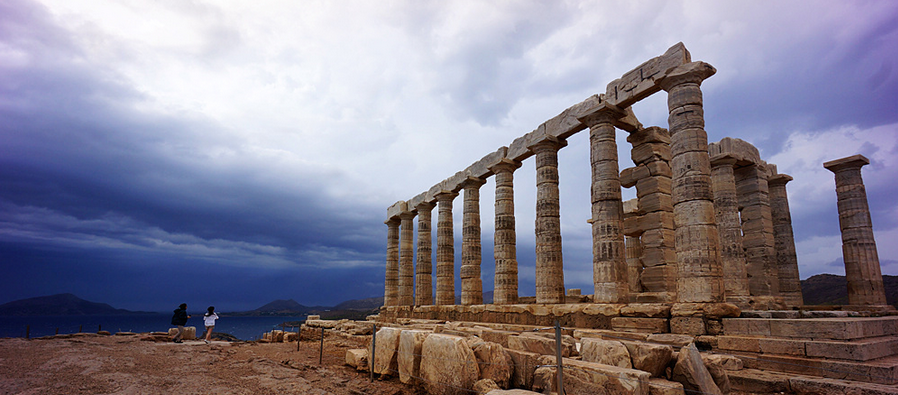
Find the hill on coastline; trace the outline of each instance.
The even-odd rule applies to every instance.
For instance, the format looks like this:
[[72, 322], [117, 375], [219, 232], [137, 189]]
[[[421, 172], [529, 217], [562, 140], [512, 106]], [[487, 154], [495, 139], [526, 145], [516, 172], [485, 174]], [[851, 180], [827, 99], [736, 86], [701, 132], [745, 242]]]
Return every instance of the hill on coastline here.
[[[818, 274], [801, 281], [801, 285], [803, 298], [806, 305], [839, 305], [848, 304], [847, 285], [847, 281], [845, 276], [829, 274]], [[887, 275], [883, 275], [883, 282], [887, 303], [898, 308], [898, 276]]]
[[86, 301], [70, 293], [64, 293], [55, 295], [31, 298], [14, 301], [0, 305], [0, 316], [44, 316], [67, 315], [116, 315], [139, 314], [147, 314], [147, 312], [139, 312], [122, 309], [116, 309], [108, 304]]

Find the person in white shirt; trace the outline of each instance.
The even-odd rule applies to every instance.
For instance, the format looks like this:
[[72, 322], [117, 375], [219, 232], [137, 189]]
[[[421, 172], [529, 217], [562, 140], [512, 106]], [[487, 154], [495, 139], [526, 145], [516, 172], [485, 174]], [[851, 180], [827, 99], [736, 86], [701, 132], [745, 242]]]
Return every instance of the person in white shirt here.
[[211, 336], [216, 320], [220, 317], [214, 311], [214, 306], [209, 306], [206, 313], [204, 315], [204, 323], [206, 331], [205, 337], [205, 341], [208, 345], [211, 341]]

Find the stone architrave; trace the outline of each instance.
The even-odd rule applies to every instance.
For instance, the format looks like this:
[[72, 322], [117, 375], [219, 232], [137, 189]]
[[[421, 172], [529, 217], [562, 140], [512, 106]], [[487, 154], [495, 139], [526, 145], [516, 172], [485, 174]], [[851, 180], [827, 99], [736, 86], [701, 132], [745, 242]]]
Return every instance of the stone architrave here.
[[678, 268], [677, 283], [677, 302], [722, 302], [724, 293], [718, 246], [719, 238], [714, 214], [713, 197], [711, 189], [711, 171], [707, 134], [704, 129], [703, 103], [700, 85], [703, 80], [713, 75], [717, 71], [711, 65], [701, 62], [691, 62], [678, 67], [670, 72], [661, 82], [661, 86], [668, 94], [669, 118], [669, 131], [671, 139], [672, 197], [676, 227], [676, 248]]
[[827, 162], [822, 165], [835, 174], [835, 179], [844, 264], [848, 286], [848, 297], [850, 305], [887, 305], [882, 277], [865, 188], [861, 174], [861, 167], [870, 163], [862, 154], [848, 157]]
[[464, 193], [463, 210], [462, 247], [460, 274], [461, 280], [461, 305], [475, 305], [483, 303], [483, 298], [481, 272], [481, 239], [479, 189], [485, 182], [482, 178], [468, 177], [463, 184]]
[[614, 106], [603, 103], [579, 119], [590, 128], [591, 193], [592, 217], [589, 221], [592, 227], [594, 303], [624, 303], [628, 301], [629, 291], [625, 243], [623, 231], [623, 212], [617, 150], [614, 121], [624, 116], [625, 112]]
[[399, 258], [400, 220], [397, 218], [392, 218], [384, 222], [388, 226], [385, 283], [384, 306], [396, 306], [399, 302], [399, 287], [398, 283], [399, 271]]
[[432, 209], [436, 206], [432, 202], [422, 202], [415, 207], [418, 213], [418, 233], [417, 258], [415, 284], [415, 305], [420, 306], [433, 304], [432, 270]]
[[778, 269], [779, 291], [787, 307], [795, 307], [803, 305], [803, 301], [791, 217], [786, 188], [786, 184], [794, 178], [784, 174], [777, 174], [768, 178], [769, 196], [775, 240], [776, 260]]
[[739, 203], [741, 207], [741, 217], [743, 237], [743, 243], [746, 253], [746, 264], [749, 282], [749, 288], [752, 296], [766, 296], [779, 297], [779, 289], [778, 270], [776, 264], [775, 239], [773, 231], [772, 215], [769, 200], [769, 191], [766, 166], [760, 163], [756, 163], [737, 168], [734, 173]]
[[453, 201], [458, 194], [450, 191], [442, 191], [434, 195], [438, 200], [437, 244], [437, 274], [436, 305], [452, 305], [455, 303], [454, 280], [454, 242], [452, 208]]
[[566, 141], [544, 135], [542, 139], [529, 147], [535, 153], [537, 194], [535, 227], [536, 257], [536, 303], [565, 303], [565, 297], [560, 220], [558, 163], [558, 150], [566, 145]]
[[414, 304], [414, 252], [413, 247], [414, 243], [413, 236], [413, 221], [416, 213], [407, 211], [400, 214], [401, 223], [400, 228], [400, 249], [398, 277], [399, 295], [399, 305], [404, 306], [410, 306]]
[[725, 294], [725, 300], [741, 307], [749, 306], [750, 295], [746, 267], [746, 262], [742, 239], [742, 228], [739, 215], [734, 170], [737, 159], [730, 155], [723, 154], [711, 157], [712, 171], [712, 188], [714, 197], [715, 217], [717, 221], [720, 244], [720, 254], [724, 280]]
[[494, 253], [495, 264], [494, 291], [493, 304], [512, 304], [517, 303], [518, 293], [518, 265], [516, 257], [516, 238], [514, 204], [513, 172], [522, 164], [508, 159], [503, 159], [500, 163], [490, 168], [496, 176]]

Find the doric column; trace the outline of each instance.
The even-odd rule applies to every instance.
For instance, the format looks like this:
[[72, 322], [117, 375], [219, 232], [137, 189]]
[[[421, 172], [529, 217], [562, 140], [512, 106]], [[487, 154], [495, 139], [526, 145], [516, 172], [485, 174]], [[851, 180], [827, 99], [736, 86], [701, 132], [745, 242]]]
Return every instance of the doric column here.
[[435, 205], [430, 202], [422, 202], [415, 207], [418, 214], [418, 233], [417, 258], [415, 280], [415, 305], [433, 305], [432, 272], [432, 210]]
[[400, 240], [399, 263], [398, 275], [399, 295], [399, 305], [404, 306], [411, 306], [414, 302], [414, 266], [413, 233], [413, 221], [416, 213], [407, 211], [400, 214], [401, 225], [400, 226]]
[[462, 241], [462, 250], [460, 274], [461, 280], [461, 305], [468, 305], [483, 304], [483, 298], [481, 272], [481, 238], [480, 215], [479, 188], [486, 182], [481, 178], [469, 177], [463, 182], [464, 195]]
[[437, 278], [436, 301], [436, 305], [453, 305], [455, 301], [454, 282], [454, 242], [452, 208], [453, 200], [459, 194], [449, 191], [443, 191], [436, 195], [438, 203], [437, 242]]
[[803, 301], [791, 217], [786, 188], [786, 184], [794, 178], [784, 174], [777, 174], [768, 178], [769, 196], [775, 241], [776, 259], [778, 269], [779, 291], [787, 307], [794, 307], [803, 305]]
[[625, 246], [623, 230], [623, 214], [620, 177], [617, 153], [615, 120], [624, 116], [624, 112], [618, 108], [604, 103], [588, 114], [578, 119], [590, 128], [591, 194], [591, 205], [592, 217], [589, 221], [592, 226], [594, 303], [624, 303], [628, 301], [629, 289]]
[[739, 203], [742, 208], [740, 213], [741, 217], [743, 237], [743, 244], [746, 254], [746, 262], [750, 293], [753, 296], [766, 296], [779, 297], [779, 290], [778, 269], [776, 263], [775, 238], [773, 232], [772, 214], [769, 201], [769, 188], [767, 182], [767, 171], [765, 166], [761, 164], [753, 164], [748, 166], [737, 168], [734, 173]]
[[734, 173], [734, 166], [737, 160], [733, 156], [727, 155], [719, 155], [711, 158], [712, 172], [712, 187], [714, 199], [715, 217], [717, 222], [720, 245], [720, 258], [723, 271], [725, 294], [725, 300], [743, 308], [749, 306], [750, 296], [746, 267], [745, 251], [743, 247], [742, 228], [739, 215], [737, 194]]
[[716, 224], [711, 187], [707, 134], [704, 129], [702, 93], [700, 87], [701, 82], [717, 71], [711, 66], [702, 62], [691, 62], [678, 67], [669, 73], [661, 82], [661, 86], [668, 94], [669, 118], [669, 131], [671, 139], [672, 197], [676, 227], [676, 248], [678, 268], [677, 302], [722, 302], [724, 293], [718, 247], [719, 238]]
[[535, 153], [537, 194], [535, 227], [536, 257], [536, 303], [565, 303], [565, 298], [560, 219], [558, 164], [557, 151], [566, 145], [565, 141], [547, 135], [543, 140], [529, 147]]
[[397, 218], [391, 218], [384, 222], [388, 226], [385, 280], [384, 306], [396, 306], [399, 302], [399, 288], [398, 284], [399, 270], [399, 258], [400, 220]]
[[516, 258], [516, 238], [514, 204], [513, 172], [522, 164], [508, 159], [504, 159], [498, 164], [489, 169], [494, 172], [496, 177], [494, 255], [495, 263], [494, 304], [512, 304], [517, 303], [518, 293], [518, 264]]
[[839, 220], [843, 246], [843, 258], [847, 277], [849, 305], [886, 305], [882, 276], [872, 227], [872, 223], [865, 188], [861, 174], [861, 167], [869, 164], [869, 160], [860, 154], [824, 163], [824, 167], [835, 174], [835, 179]]

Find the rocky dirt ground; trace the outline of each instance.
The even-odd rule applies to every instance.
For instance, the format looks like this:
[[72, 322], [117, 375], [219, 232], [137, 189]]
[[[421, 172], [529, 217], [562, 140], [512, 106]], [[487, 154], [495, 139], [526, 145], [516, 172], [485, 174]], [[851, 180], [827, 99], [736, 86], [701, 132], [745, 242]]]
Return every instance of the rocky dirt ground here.
[[0, 394], [143, 394], [166, 393], [191, 394], [333, 394], [409, 395], [421, 393], [402, 384], [395, 378], [370, 382], [368, 372], [359, 372], [344, 365], [345, 350], [349, 348], [365, 348], [371, 336], [346, 337], [331, 333], [325, 338], [323, 363], [319, 365], [319, 340], [288, 343], [214, 342], [208, 345], [201, 341], [186, 341], [180, 344], [141, 340], [145, 335], [108, 336], [89, 334], [80, 334], [27, 340], [19, 338], [0, 340]]

